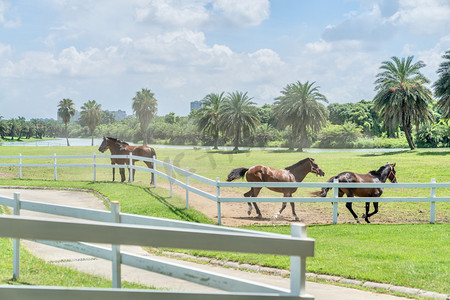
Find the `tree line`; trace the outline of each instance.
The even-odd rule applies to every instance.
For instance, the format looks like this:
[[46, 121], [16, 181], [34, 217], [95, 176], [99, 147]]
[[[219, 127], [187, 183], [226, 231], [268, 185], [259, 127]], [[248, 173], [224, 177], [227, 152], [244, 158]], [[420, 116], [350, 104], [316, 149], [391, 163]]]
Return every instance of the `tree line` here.
[[297, 82], [286, 85], [272, 104], [268, 104], [258, 107], [248, 93], [239, 91], [229, 92], [210, 93], [201, 100], [202, 108], [183, 117], [170, 113], [164, 116], [156, 116], [157, 108], [157, 101], [154, 94], [148, 89], [141, 89], [132, 100], [132, 108], [135, 116], [116, 123], [112, 114], [102, 110], [100, 105], [94, 100], [90, 100], [81, 107], [81, 119], [76, 122], [70, 122], [76, 111], [72, 100], [64, 99], [59, 102], [58, 113], [62, 121], [42, 120], [34, 119], [27, 121], [23, 118], [4, 120], [0, 117], [0, 133], [2, 137], [9, 136], [17, 139], [28, 138], [34, 134], [35, 138], [65, 136], [70, 146], [68, 137], [91, 137], [93, 142], [93, 137], [112, 136], [132, 142], [204, 145], [212, 145], [214, 149], [218, 149], [219, 145], [232, 145], [236, 151], [241, 146], [282, 146], [301, 151], [306, 147], [340, 148], [405, 147], [450, 147], [450, 49], [442, 56], [443, 60], [437, 71], [439, 79], [431, 85], [434, 92], [425, 85], [431, 83], [420, 71], [425, 65], [422, 61], [414, 62], [412, 56], [405, 58], [392, 57], [390, 60], [382, 62], [374, 83], [376, 94], [372, 101], [362, 100], [356, 103], [329, 103], [315, 82]]

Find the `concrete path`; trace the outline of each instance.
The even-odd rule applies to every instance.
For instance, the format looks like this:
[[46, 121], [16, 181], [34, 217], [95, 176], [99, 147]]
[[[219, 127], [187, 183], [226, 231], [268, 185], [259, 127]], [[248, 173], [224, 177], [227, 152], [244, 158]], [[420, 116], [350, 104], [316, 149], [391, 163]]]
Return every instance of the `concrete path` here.
[[[76, 269], [80, 271], [97, 275], [110, 279], [112, 272], [111, 262], [77, 253], [24, 240], [22, 244], [33, 254], [51, 263]], [[0, 189], [0, 195], [13, 198], [14, 192], [19, 192], [21, 200], [25, 200], [80, 207], [96, 209], [105, 209], [103, 202], [90, 193], [83, 192], [48, 190], [12, 189]], [[219, 291], [201, 285], [122, 265], [122, 280], [174, 291]], [[318, 300], [358, 300], [363, 299], [372, 300], [399, 300], [407, 298], [369, 292], [354, 289], [307, 281], [306, 288], [307, 293], [312, 295]], [[278, 276], [267, 275], [236, 270], [233, 269], [176, 260], [172, 258], [157, 257], [161, 260], [180, 263], [187, 266], [251, 280], [285, 288], [289, 288], [289, 279]], [[142, 248], [131, 246], [122, 246], [121, 251], [142, 255], [149, 255]], [[59, 218], [64, 218], [60, 217], [22, 210], [20, 215]]]

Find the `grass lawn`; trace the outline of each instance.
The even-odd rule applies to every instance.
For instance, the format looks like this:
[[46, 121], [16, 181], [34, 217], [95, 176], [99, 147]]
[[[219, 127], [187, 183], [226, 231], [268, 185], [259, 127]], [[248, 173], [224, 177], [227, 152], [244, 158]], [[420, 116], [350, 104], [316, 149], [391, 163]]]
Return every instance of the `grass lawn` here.
[[[450, 293], [448, 282], [450, 271], [449, 233], [450, 223], [440, 224], [349, 224], [308, 226], [308, 236], [316, 238], [316, 253], [314, 258], [308, 259], [306, 271], [419, 288], [444, 293]], [[256, 164], [265, 164], [279, 168], [284, 168], [306, 157], [313, 157], [326, 174], [325, 179], [309, 175], [304, 180], [310, 182], [321, 182], [342, 171], [351, 171], [366, 173], [383, 165], [387, 162], [396, 162], [397, 177], [400, 182], [429, 182], [433, 177], [439, 182], [450, 182], [450, 149], [408, 151], [392, 153], [327, 153], [311, 154], [292, 152], [268, 151], [256, 151], [233, 154], [221, 151], [157, 149], [158, 158], [165, 161], [172, 160], [175, 165], [212, 179], [219, 177], [222, 181], [233, 167], [249, 167]], [[111, 180], [111, 169], [97, 169], [97, 182], [92, 182], [92, 168], [58, 168], [58, 181], [53, 181], [53, 168], [23, 168], [24, 179], [18, 180], [18, 168], [0, 167], [0, 185], [20, 185], [31, 186], [68, 187], [96, 190], [112, 200], [120, 201], [122, 212], [191, 221], [213, 223], [207, 217], [195, 211], [184, 209], [184, 200], [177, 197], [168, 198], [168, 192], [160, 188], [148, 188], [149, 175], [138, 171], [135, 184], [125, 184], [105, 182]], [[54, 155], [84, 155], [98, 152], [95, 147], [0, 147], [0, 156], [15, 155]], [[284, 257], [274, 257], [255, 255], [233, 255], [226, 253], [200, 253], [221, 258], [284, 268], [288, 267], [288, 259]], [[405, 214], [414, 217], [422, 207], [429, 209], [429, 203], [392, 203], [392, 207], [384, 206], [383, 210], [393, 212], [396, 206], [400, 207]], [[429, 195], [429, 189], [385, 189], [386, 196], [414, 196]], [[450, 203], [437, 203], [437, 220], [447, 219], [450, 214]], [[290, 227], [282, 226], [252, 226], [251, 229], [288, 233]], [[450, 189], [442, 189], [437, 191], [437, 196], [449, 195]], [[67, 158], [67, 163], [86, 163], [86, 161], [76, 162]], [[109, 160], [105, 159], [103, 163], [108, 164]]]
[[[111, 281], [98, 276], [94, 276], [89, 274], [76, 271], [69, 268], [53, 265], [33, 256], [25, 250], [21, 250], [21, 267], [19, 281], [12, 281], [13, 267], [13, 243], [11, 239], [0, 238], [0, 284], [36, 285], [49, 286], [78, 287], [85, 287], [108, 288], [112, 287]], [[122, 284], [124, 288], [149, 288], [144, 286], [123, 281]]]

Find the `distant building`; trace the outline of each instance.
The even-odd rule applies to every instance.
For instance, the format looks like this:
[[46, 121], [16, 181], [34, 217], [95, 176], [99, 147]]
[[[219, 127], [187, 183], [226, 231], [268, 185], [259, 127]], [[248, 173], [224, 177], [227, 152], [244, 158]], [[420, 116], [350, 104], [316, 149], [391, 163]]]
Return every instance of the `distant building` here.
[[193, 110], [197, 110], [202, 108], [203, 107], [203, 103], [202, 105], [201, 101], [193, 101], [191, 102], [190, 103], [190, 108], [191, 112]]
[[126, 113], [126, 111], [120, 110], [120, 109], [116, 111], [108, 111], [114, 114], [115, 118], [116, 121], [120, 121], [126, 119], [128, 117]]

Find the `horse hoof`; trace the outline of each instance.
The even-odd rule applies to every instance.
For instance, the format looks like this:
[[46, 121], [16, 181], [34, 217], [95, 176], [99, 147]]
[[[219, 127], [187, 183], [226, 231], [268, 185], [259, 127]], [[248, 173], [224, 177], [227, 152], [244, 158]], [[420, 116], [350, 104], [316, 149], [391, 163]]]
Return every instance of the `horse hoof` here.
[[262, 219], [262, 215], [260, 213], [257, 217], [257, 219]]
[[365, 220], [367, 223], [371, 223], [368, 218], [365, 218]]
[[361, 223], [360, 219], [358, 218], [355, 219], [357, 223]]
[[295, 221], [299, 221], [300, 220], [298, 216], [295, 216]]
[[275, 219], [279, 219], [278, 218], [280, 214], [278, 211], [274, 216]]
[[250, 217], [253, 207], [251, 206], [249, 206], [248, 210], [248, 214]]

